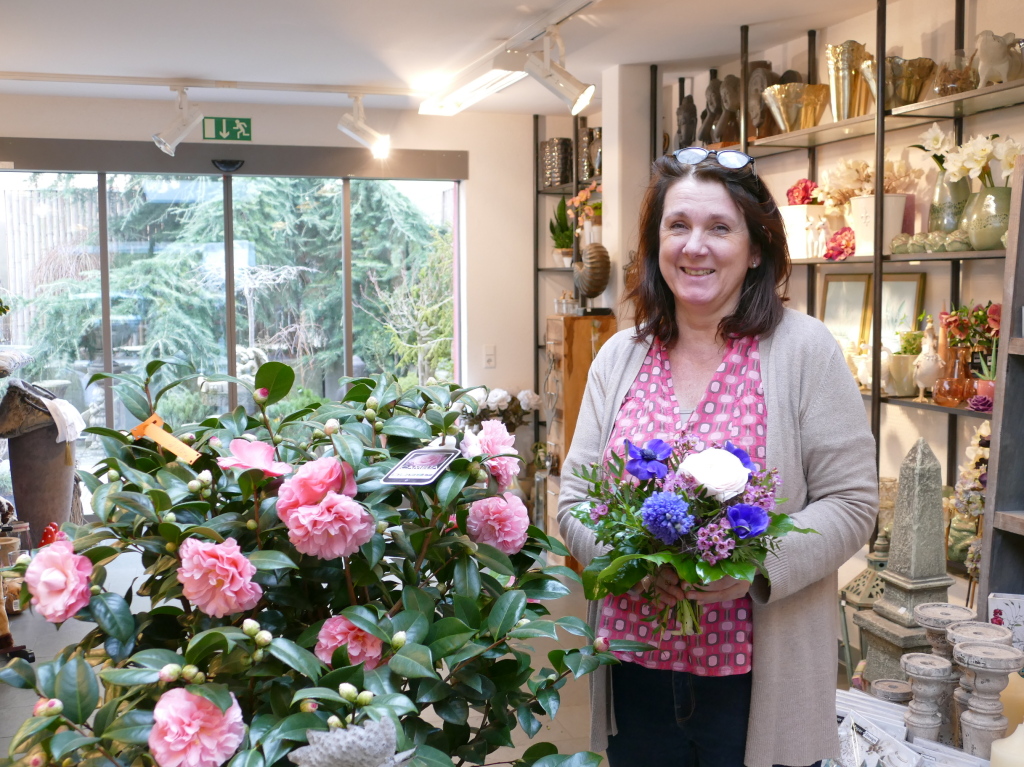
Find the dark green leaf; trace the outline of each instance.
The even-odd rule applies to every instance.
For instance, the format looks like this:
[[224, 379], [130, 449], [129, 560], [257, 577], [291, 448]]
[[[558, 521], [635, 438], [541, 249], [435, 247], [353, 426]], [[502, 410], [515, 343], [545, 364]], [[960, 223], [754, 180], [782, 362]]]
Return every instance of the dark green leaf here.
[[288, 556], [282, 552], [271, 550], [258, 550], [246, 555], [247, 559], [259, 570], [294, 569], [298, 569], [298, 565]]
[[109, 668], [99, 672], [100, 677], [109, 684], [128, 686], [154, 684], [159, 680], [159, 670], [148, 668]]
[[516, 710], [517, 720], [524, 731], [530, 738], [534, 737], [541, 727], [541, 723], [530, 710], [529, 706], [525, 704], [520, 704]]
[[542, 600], [558, 599], [571, 594], [571, 589], [555, 578], [538, 575], [525, 579], [519, 584], [519, 588], [524, 591], [529, 599]]
[[98, 709], [93, 721], [92, 726], [93, 732], [97, 735], [102, 735], [117, 715], [118, 708], [123, 701], [119, 698], [115, 698], [106, 703]]
[[91, 716], [99, 701], [99, 685], [92, 669], [83, 659], [75, 657], [68, 661], [57, 675], [55, 686], [56, 697], [60, 699], [64, 706], [63, 715], [77, 724], [83, 724]]
[[52, 716], [48, 717], [31, 717], [23, 722], [13, 737], [10, 744], [9, 752], [12, 755], [18, 752], [18, 747], [24, 742], [43, 730], [55, 728], [60, 721], [59, 717]]
[[515, 571], [510, 559], [504, 553], [493, 547], [479, 542], [476, 556], [484, 566], [502, 575], [514, 575]]
[[333, 442], [340, 458], [351, 466], [356, 467], [360, 466], [363, 462], [364, 450], [364, 445], [361, 439], [351, 434], [341, 432], [333, 437]]
[[435, 703], [446, 698], [452, 694], [452, 689], [441, 681], [437, 679], [426, 678], [422, 678], [419, 682], [416, 688], [416, 703]]
[[476, 561], [470, 553], [466, 552], [455, 562], [454, 577], [455, 592], [459, 595], [474, 600], [479, 596], [481, 586], [479, 569]]
[[144, 421], [149, 418], [152, 413], [148, 402], [143, 392], [139, 389], [129, 384], [118, 384], [113, 387], [118, 397], [122, 402], [129, 413], [140, 421]]
[[597, 658], [591, 655], [587, 655], [577, 652], [570, 652], [565, 655], [564, 660], [565, 664], [570, 668], [576, 678], [583, 676], [595, 670], [601, 665]]
[[466, 485], [470, 478], [468, 472], [462, 472], [446, 471], [437, 482], [436, 490], [439, 503], [442, 508], [447, 508], [457, 499], [459, 494]]
[[315, 683], [321, 676], [324, 667], [317, 657], [292, 641], [281, 637], [276, 637], [267, 648], [271, 654]]
[[444, 658], [462, 648], [474, 636], [475, 631], [458, 619], [453, 617], [448, 617], [436, 622], [432, 627], [428, 637], [428, 641], [431, 653], [434, 658]]
[[360, 547], [360, 551], [366, 559], [366, 567], [373, 568], [382, 558], [386, 549], [386, 543], [384, 537], [379, 533], [375, 533], [369, 542]]
[[306, 742], [306, 730], [327, 730], [327, 724], [313, 713], [298, 713], [288, 716], [269, 732], [265, 740], [269, 743], [276, 739]]
[[214, 703], [223, 714], [232, 704], [232, 697], [226, 685], [220, 684], [207, 683], [199, 685], [195, 684], [189, 685], [185, 688], [189, 693], [205, 698]]
[[437, 674], [433, 667], [433, 659], [429, 647], [414, 643], [407, 643], [389, 660], [389, 666], [392, 671], [402, 677], [411, 678], [436, 677]]
[[255, 389], [266, 388], [269, 393], [264, 406], [269, 406], [283, 399], [290, 391], [295, 379], [295, 373], [288, 365], [275, 361], [270, 361], [260, 366], [255, 375], [254, 384]]
[[131, 662], [144, 667], [158, 670], [169, 664], [173, 664], [184, 665], [185, 661], [183, 656], [169, 650], [163, 649], [149, 649], [138, 652], [131, 657]]
[[55, 687], [56, 677], [65, 662], [63, 659], [59, 658], [53, 661], [39, 664], [35, 667], [36, 677], [36, 682], [39, 690], [47, 697], [56, 697]]
[[193, 637], [186, 648], [185, 657], [186, 663], [195, 664], [207, 656], [217, 652], [227, 652], [229, 648], [228, 641], [221, 633], [208, 630]]
[[152, 500], [146, 495], [142, 493], [132, 492], [118, 492], [109, 494], [108, 499], [117, 505], [131, 510], [141, 515], [147, 520], [155, 523], [159, 521], [156, 515]]
[[50, 741], [51, 758], [55, 761], [59, 762], [64, 757], [79, 748], [90, 746], [98, 742], [100, 738], [84, 736], [71, 730], [55, 734]]
[[456, 594], [453, 599], [454, 608], [456, 617], [472, 628], [477, 629], [481, 626], [481, 614], [475, 598], [469, 598]]
[[34, 670], [27, 660], [19, 658], [14, 658], [2, 669], [0, 669], [0, 681], [1, 681], [13, 687], [23, 689], [34, 689], [36, 682], [36, 676]]
[[332, 690], [324, 687], [313, 687], [299, 690], [294, 693], [291, 701], [292, 705], [304, 699], [324, 700], [336, 703], [341, 703], [345, 701], [336, 690]]
[[592, 628], [583, 620], [575, 616], [564, 616], [556, 621], [557, 625], [563, 628], [568, 632], [575, 635], [587, 637], [592, 642], [594, 638], [594, 633]]
[[351, 606], [342, 610], [342, 615], [359, 628], [375, 636], [385, 642], [390, 642], [391, 636], [379, 627], [376, 619], [372, 611], [365, 607], [359, 606]]
[[553, 743], [547, 742], [541, 742], [533, 745], [524, 751], [521, 758], [529, 764], [543, 757], [558, 753], [558, 748]]
[[392, 620], [392, 624], [395, 631], [405, 631], [407, 636], [407, 642], [421, 643], [425, 640], [429, 632], [431, 625], [423, 614], [414, 610], [406, 610], [396, 615]]
[[405, 695], [401, 693], [385, 693], [376, 696], [373, 701], [374, 705], [386, 708], [391, 711], [394, 716], [398, 717], [419, 712], [417, 706]]
[[106, 634], [117, 639], [122, 642], [127, 642], [135, 635], [135, 621], [134, 616], [126, 600], [118, 594], [109, 592], [94, 595], [89, 604], [93, 619]]
[[525, 592], [514, 590], [503, 593], [493, 605], [487, 620], [487, 627], [494, 639], [500, 639], [522, 618], [527, 603]]
[[555, 719], [560, 703], [560, 695], [557, 689], [550, 687], [546, 687], [537, 691], [537, 697], [540, 704], [551, 719]]
[[435, 703], [433, 707], [438, 716], [446, 722], [457, 725], [464, 725], [468, 722], [469, 708], [468, 703], [464, 698], [458, 697], [449, 697], [442, 701]]
[[649, 652], [658, 648], [647, 643], [631, 640], [609, 640], [609, 651], [618, 652]]
[[228, 767], [264, 767], [264, 761], [263, 756], [258, 750], [246, 750], [235, 755], [228, 764]]
[[399, 415], [391, 418], [384, 422], [383, 433], [388, 435], [402, 437], [412, 438], [431, 439], [433, 435], [429, 424], [422, 420], [413, 416]]
[[103, 738], [113, 740], [120, 743], [144, 745], [148, 743], [148, 738], [154, 722], [153, 711], [133, 709], [128, 711], [108, 727], [103, 733]]
[[432, 747], [425, 745], [421, 745], [416, 748], [416, 753], [413, 759], [410, 763], [409, 767], [453, 767], [452, 759], [441, 751]]
[[406, 609], [418, 611], [426, 616], [429, 621], [433, 620], [435, 609], [435, 600], [423, 590], [410, 586], [403, 587], [402, 596], [403, 604]]
[[509, 631], [508, 636], [519, 639], [536, 638], [545, 638], [558, 639], [556, 625], [553, 621], [547, 620], [534, 620], [527, 624]]

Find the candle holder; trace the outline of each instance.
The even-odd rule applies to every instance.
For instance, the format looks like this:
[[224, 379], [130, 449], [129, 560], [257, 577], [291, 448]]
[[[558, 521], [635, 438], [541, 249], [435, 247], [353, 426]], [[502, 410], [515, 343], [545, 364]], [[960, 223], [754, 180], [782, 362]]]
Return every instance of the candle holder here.
[[[976, 620], [976, 611], [968, 608], [947, 603], [925, 603], [914, 607], [914, 617], [918, 624], [925, 628], [927, 639], [932, 648], [932, 654], [953, 663], [953, 648], [947, 637], [947, 627], [954, 623], [960, 623]], [[959, 684], [959, 670], [954, 666], [939, 699], [939, 706], [942, 722], [937, 740], [943, 744], [954, 745], [957, 737], [956, 714], [953, 695]]]
[[969, 701], [974, 689], [973, 671], [961, 665], [955, 655], [955, 645], [967, 642], [982, 642], [1006, 646], [1011, 646], [1013, 633], [1010, 629], [996, 625], [974, 621], [950, 624], [947, 628], [947, 641], [954, 646], [954, 676], [958, 676], [958, 685], [953, 694], [953, 745], [959, 746], [962, 742], [961, 720], [963, 715], [968, 709]]
[[905, 706], [912, 698], [912, 689], [911, 684], [903, 680], [887, 679], [877, 679], [870, 683], [870, 694], [880, 700]]
[[1024, 669], [1024, 652], [1010, 646], [973, 642], [966, 642], [955, 645], [954, 657], [961, 666], [974, 672], [974, 690], [969, 701], [969, 707], [960, 720], [964, 752], [986, 759], [990, 759], [992, 742], [1004, 737], [1008, 721], [1002, 713], [1003, 707], [998, 696], [1007, 685], [1009, 674]]
[[952, 673], [952, 665], [950, 661], [937, 655], [928, 653], [910, 653], [900, 657], [900, 666], [911, 680], [913, 697], [904, 716], [904, 720], [910, 733], [916, 738], [922, 738], [934, 741], [937, 740], [943, 723], [942, 698], [948, 687], [948, 682]]

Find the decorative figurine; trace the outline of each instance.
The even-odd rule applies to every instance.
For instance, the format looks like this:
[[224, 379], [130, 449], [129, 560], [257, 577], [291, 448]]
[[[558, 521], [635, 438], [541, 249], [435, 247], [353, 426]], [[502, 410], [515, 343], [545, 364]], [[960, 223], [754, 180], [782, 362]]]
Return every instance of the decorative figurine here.
[[706, 90], [706, 107], [702, 115], [703, 120], [698, 135], [699, 142], [705, 146], [714, 142], [713, 135], [713, 127], [722, 114], [722, 97], [721, 92], [722, 82], [714, 76], [710, 81]]
[[991, 83], [1004, 83], [1018, 79], [1024, 74], [1024, 62], [1019, 48], [1014, 45], [1017, 37], [1012, 32], [998, 37], [990, 30], [985, 30], [977, 35], [979, 87], [984, 87]]
[[719, 119], [713, 124], [712, 133], [713, 143], [722, 144], [730, 144], [739, 142], [740, 136], [739, 112], [740, 106], [740, 79], [734, 75], [727, 75], [722, 83], [721, 92], [723, 110]]
[[677, 129], [676, 138], [677, 148], [686, 148], [694, 145], [697, 127], [697, 112], [692, 95], [685, 95], [676, 112], [677, 120]]
[[937, 352], [937, 344], [934, 326], [930, 314], [926, 320], [926, 325], [922, 342], [922, 350], [914, 363], [914, 381], [919, 388], [919, 396], [914, 399], [915, 402], [928, 402], [924, 390], [932, 388], [944, 369], [945, 363]]
[[770, 62], [764, 61], [757, 61], [749, 63], [748, 95], [748, 117], [750, 125], [749, 138], [761, 138], [777, 134], [780, 130], [771, 112], [764, 103], [762, 94], [766, 88], [778, 83], [779, 75], [772, 71]]

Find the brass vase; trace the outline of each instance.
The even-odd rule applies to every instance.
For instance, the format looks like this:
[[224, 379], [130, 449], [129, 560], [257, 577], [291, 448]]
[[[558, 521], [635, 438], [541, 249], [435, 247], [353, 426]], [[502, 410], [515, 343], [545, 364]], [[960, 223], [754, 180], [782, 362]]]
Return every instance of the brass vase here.
[[770, 86], [763, 91], [762, 97], [779, 126], [786, 132], [816, 127], [822, 116], [829, 96], [829, 86], [821, 84], [788, 83]]
[[[922, 92], [923, 87], [935, 68], [935, 62], [928, 58], [917, 58], [909, 60], [896, 56], [885, 57], [885, 109], [891, 109], [917, 102]], [[861, 63], [861, 72], [867, 82], [873, 97], [877, 100], [876, 63], [872, 58]]]
[[834, 120], [839, 121], [867, 114], [871, 103], [871, 93], [862, 73], [861, 64], [874, 58], [867, 52], [865, 45], [852, 40], [837, 45], [826, 45], [826, 54], [831, 96], [831, 104]]

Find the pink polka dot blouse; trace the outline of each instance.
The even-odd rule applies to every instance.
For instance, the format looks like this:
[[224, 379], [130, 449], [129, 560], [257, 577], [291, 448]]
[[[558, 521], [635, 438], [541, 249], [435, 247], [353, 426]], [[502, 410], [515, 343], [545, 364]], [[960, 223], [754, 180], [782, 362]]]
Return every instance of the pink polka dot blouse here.
[[[699, 438], [698, 449], [724, 444], [727, 440], [747, 451], [759, 470], [765, 469], [767, 419], [760, 370], [757, 337], [732, 340], [712, 380], [694, 411], [682, 411], [675, 397], [668, 354], [659, 341], [654, 342], [620, 408], [605, 453], [605, 461], [614, 453], [625, 454], [625, 438], [641, 446], [654, 438], [672, 443], [684, 432]], [[619, 596], [610, 595], [603, 601], [597, 633], [610, 639], [629, 639], [654, 644], [659, 650], [642, 653], [616, 653], [621, 660], [634, 662], [648, 668], [688, 672], [709, 677], [747, 673], [751, 670], [752, 614], [750, 597], [705, 605], [701, 623], [704, 633], [686, 638], [665, 632], [656, 638], [651, 618], [656, 608], [641, 596], [629, 593]]]

